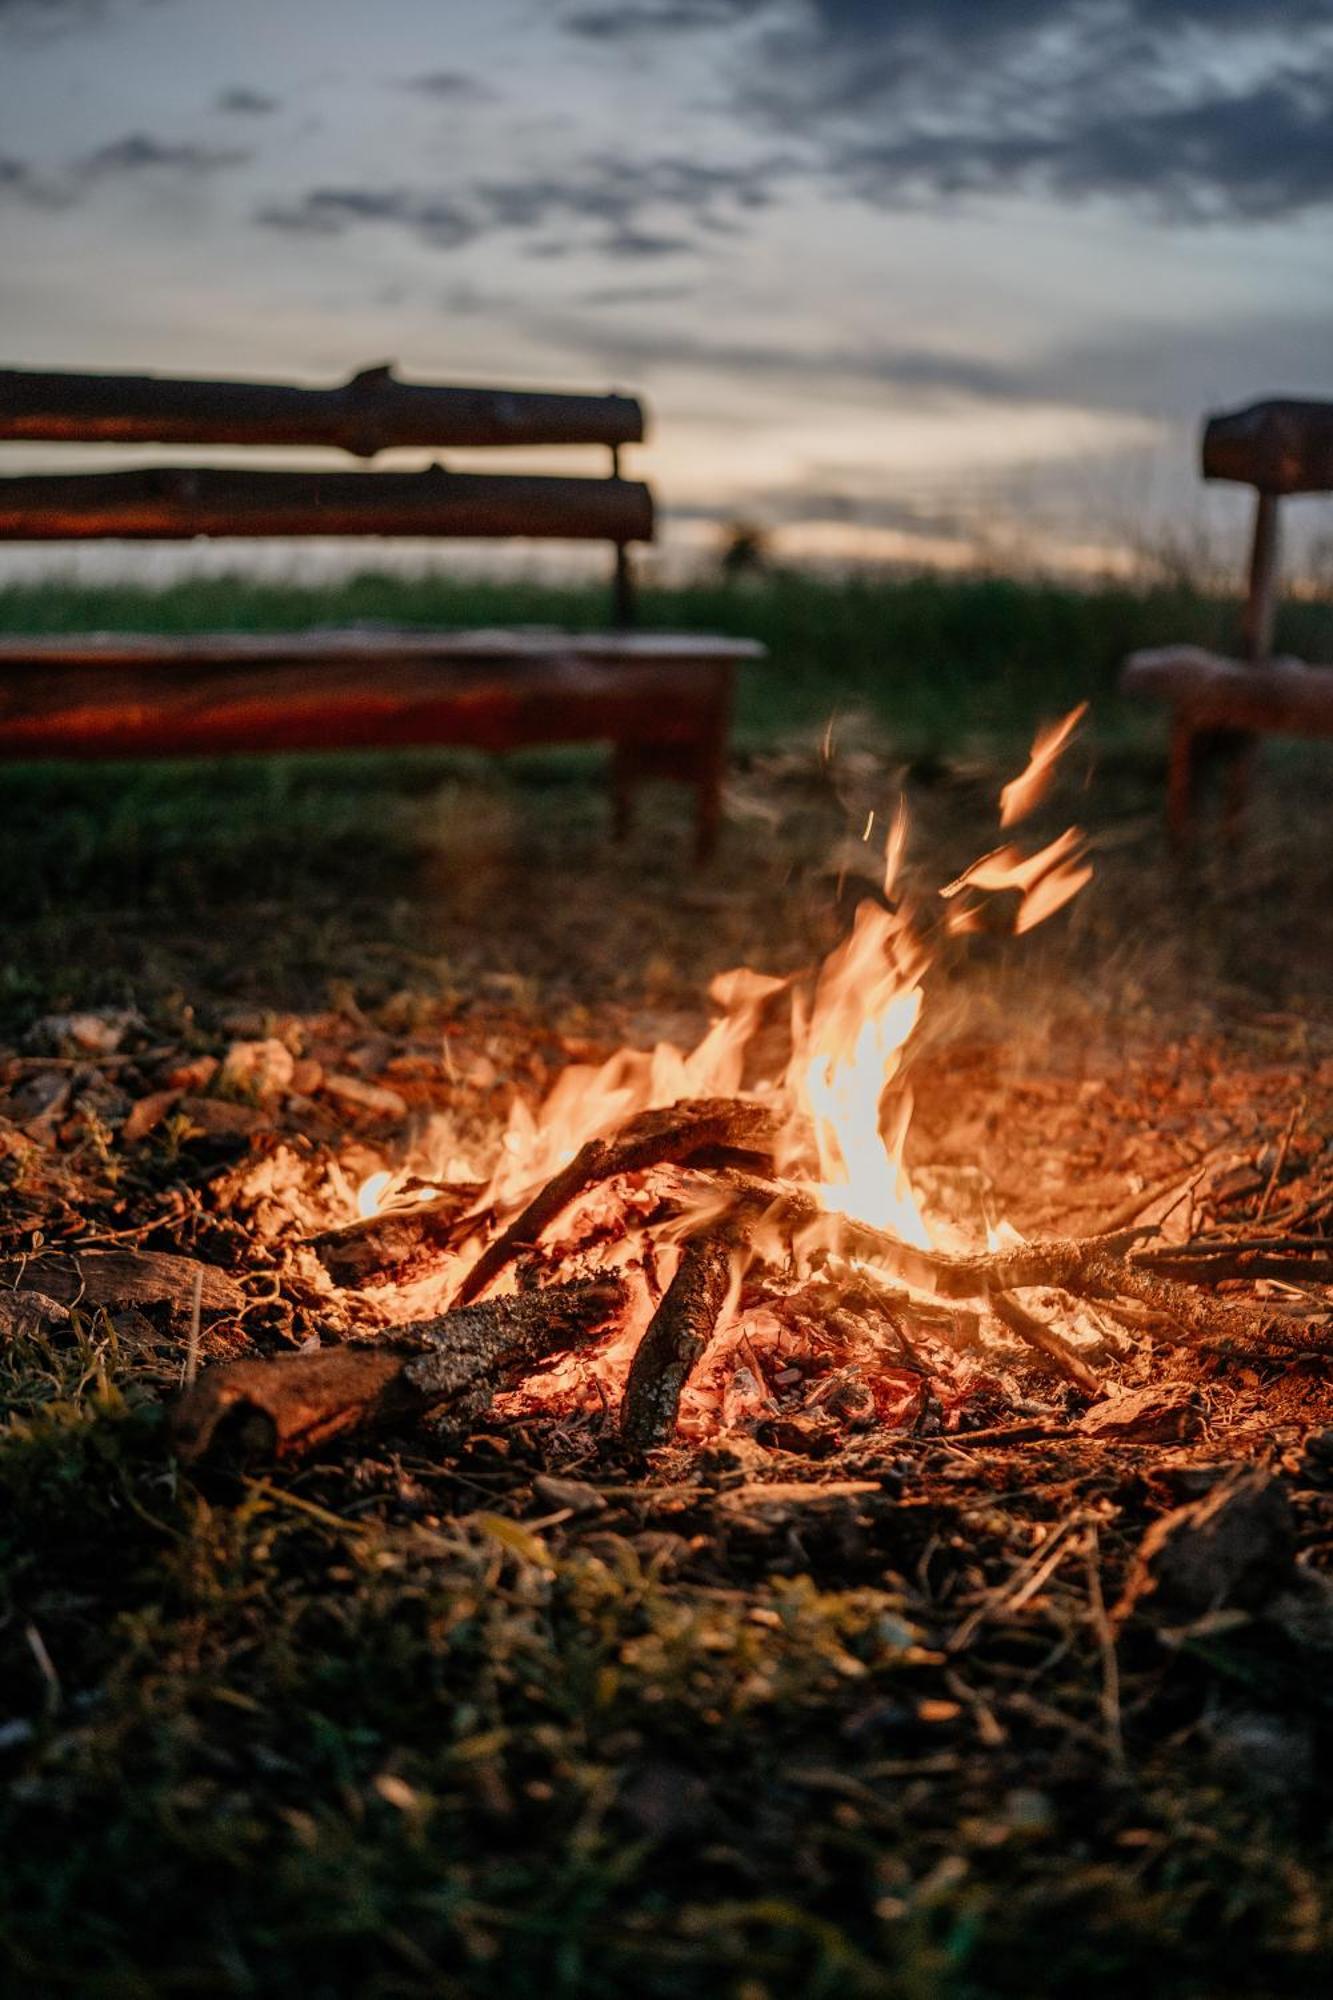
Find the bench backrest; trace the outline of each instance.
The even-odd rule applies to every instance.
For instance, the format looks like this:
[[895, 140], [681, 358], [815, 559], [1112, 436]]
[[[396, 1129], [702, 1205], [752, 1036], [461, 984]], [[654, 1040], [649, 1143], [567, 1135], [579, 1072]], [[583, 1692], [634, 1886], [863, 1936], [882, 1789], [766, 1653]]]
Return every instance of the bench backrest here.
[[620, 626], [632, 621], [632, 581], [627, 546], [653, 538], [653, 499], [645, 483], [621, 478], [620, 448], [644, 438], [643, 406], [633, 397], [449, 387], [403, 382], [379, 366], [327, 390], [236, 381], [0, 370], [0, 440], [99, 444], [331, 446], [366, 460], [391, 447], [603, 446], [611, 452], [608, 478], [453, 472], [436, 464], [420, 472], [309, 471], [157, 465], [112, 472], [0, 477], [0, 540], [189, 539], [198, 536], [337, 536], [510, 537], [603, 540], [615, 547], [613, 621]]
[[1259, 402], [1244, 409], [1207, 418], [1203, 428], [1201, 454], [1203, 477], [1251, 485], [1258, 491], [1243, 628], [1246, 657], [1257, 664], [1271, 657], [1279, 566], [1278, 503], [1286, 495], [1333, 492], [1333, 403], [1284, 399]]

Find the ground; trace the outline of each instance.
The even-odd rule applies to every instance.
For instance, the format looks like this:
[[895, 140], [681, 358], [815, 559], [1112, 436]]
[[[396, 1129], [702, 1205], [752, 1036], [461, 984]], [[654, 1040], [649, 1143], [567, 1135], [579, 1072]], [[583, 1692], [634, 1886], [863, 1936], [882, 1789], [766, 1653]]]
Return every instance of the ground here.
[[[349, 1443], [299, 1469], [187, 1472], [173, 1456], [163, 1416], [184, 1369], [189, 1317], [151, 1305], [14, 1325], [0, 1357], [0, 1753], [5, 1765], [0, 1931], [8, 1992], [48, 1995], [456, 1994], [953, 1996], [1324, 1992], [1333, 1937], [1329, 1800], [1333, 1434], [1326, 1289], [1249, 1281], [1218, 1296], [1307, 1307], [1268, 1346], [1126, 1334], [1098, 1365], [1161, 1399], [1128, 1435], [1094, 1434], [1065, 1381], [1016, 1363], [999, 1406], [954, 1428], [928, 1397], [904, 1428], [841, 1437], [831, 1459], [749, 1441], [637, 1459], [595, 1424], [489, 1419], [461, 1447], [417, 1431]], [[533, 757], [502, 768], [445, 756], [185, 769], [16, 773], [3, 806], [8, 942], [0, 999], [0, 1165], [9, 1284], [52, 1243], [119, 1243], [196, 1255], [236, 1276], [249, 1304], [206, 1322], [205, 1359], [308, 1341], [324, 1309], [281, 1254], [281, 1154], [311, 1181], [393, 1160], [402, 1122], [317, 1091], [270, 1102], [202, 1080], [142, 1135], [126, 1118], [188, 1064], [264, 1036], [452, 1120], [461, 1145], [483, 1142], [516, 1090], [534, 1098], [571, 1057], [698, 1034], [710, 975], [739, 962], [783, 972], [808, 962], [848, 921], [865, 813], [905, 792], [922, 895], [992, 841], [997, 790], [1049, 702], [1009, 689], [1006, 730], [951, 732], [844, 687], [828, 758], [804, 678], [793, 711], [743, 732], [720, 862], [693, 874], [678, 800], [659, 794], [627, 848], [609, 845], [595, 757]], [[1314, 751], [1272, 750], [1244, 852], [1173, 862], [1160, 837], [1161, 744], [1111, 720], [1085, 735], [1041, 830], [1087, 826], [1098, 874], [1082, 898], [1038, 932], [954, 943], [933, 976], [918, 1067], [914, 1162], [938, 1183], [967, 1176], [1026, 1234], [1089, 1233], [1160, 1182], [1207, 1168], [1207, 1226], [1249, 1236], [1325, 1231], [1333, 1086], [1327, 768]], [[136, 1013], [102, 1053], [52, 1015]]]

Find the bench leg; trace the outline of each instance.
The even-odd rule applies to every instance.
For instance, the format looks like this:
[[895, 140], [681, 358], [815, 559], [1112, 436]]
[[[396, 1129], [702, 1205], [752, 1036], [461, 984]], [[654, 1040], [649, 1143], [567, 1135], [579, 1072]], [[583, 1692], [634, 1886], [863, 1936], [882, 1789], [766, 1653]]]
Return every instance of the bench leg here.
[[1242, 838], [1252, 776], [1256, 759], [1257, 739], [1251, 736], [1228, 732], [1219, 746], [1223, 769], [1223, 835], [1228, 845], [1233, 849], [1239, 846]]
[[700, 746], [695, 767], [696, 817], [694, 857], [696, 864], [702, 866], [712, 859], [716, 851], [722, 821], [722, 792], [726, 761], [726, 722]]
[[617, 843], [625, 842], [633, 826], [635, 784], [638, 775], [637, 760], [634, 746], [622, 740], [613, 744], [610, 776], [613, 837]]
[[1170, 837], [1177, 846], [1184, 847], [1190, 838], [1199, 774], [1198, 738], [1193, 725], [1183, 712], [1177, 711], [1173, 719], [1169, 749], [1167, 815]]

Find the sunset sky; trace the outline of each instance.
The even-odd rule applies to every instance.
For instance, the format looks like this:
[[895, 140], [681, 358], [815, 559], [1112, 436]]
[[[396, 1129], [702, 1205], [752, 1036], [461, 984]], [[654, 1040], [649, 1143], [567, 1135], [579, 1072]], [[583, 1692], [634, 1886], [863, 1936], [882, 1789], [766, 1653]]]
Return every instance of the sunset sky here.
[[[1124, 549], [1233, 533], [1244, 502], [1198, 488], [1193, 444], [1200, 413], [1277, 392], [1333, 397], [1333, 0], [626, 0], [379, 0], [0, 0], [0, 359], [9, 365], [123, 368], [329, 380], [389, 357], [418, 378], [637, 389], [652, 406], [653, 442], [633, 462], [656, 481], [678, 546], [705, 542], [738, 513], [771, 524], [786, 552], [957, 561], [982, 551], [1092, 569]], [[1306, 502], [1307, 536], [1331, 524]]]

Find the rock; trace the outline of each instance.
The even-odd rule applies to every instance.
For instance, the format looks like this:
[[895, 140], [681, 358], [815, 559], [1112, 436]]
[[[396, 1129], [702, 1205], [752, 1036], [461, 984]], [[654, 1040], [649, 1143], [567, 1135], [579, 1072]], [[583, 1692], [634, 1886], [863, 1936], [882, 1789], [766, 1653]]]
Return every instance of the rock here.
[[131, 1108], [121, 1129], [122, 1142], [132, 1145], [140, 1143], [161, 1123], [180, 1100], [181, 1092], [170, 1089], [149, 1094], [137, 1100]]
[[594, 1487], [585, 1483], [540, 1474], [533, 1481], [534, 1496], [545, 1506], [554, 1510], [567, 1511], [576, 1516], [604, 1510], [606, 1502]]
[[219, 1081], [223, 1088], [238, 1090], [261, 1098], [280, 1095], [292, 1086], [295, 1062], [290, 1050], [279, 1040], [271, 1037], [261, 1040], [245, 1041], [239, 1040], [232, 1043], [223, 1061]]
[[129, 1030], [143, 1025], [140, 1017], [131, 1010], [117, 1010], [104, 1013], [76, 1012], [50, 1014], [35, 1023], [28, 1038], [32, 1046], [56, 1053], [94, 1056], [114, 1053], [120, 1046]]
[[220, 1065], [217, 1058], [210, 1055], [201, 1055], [189, 1061], [176, 1066], [169, 1071], [165, 1080], [170, 1087], [195, 1094], [201, 1093], [207, 1089], [217, 1075]]
[[408, 1114], [407, 1102], [394, 1090], [345, 1073], [334, 1073], [323, 1076], [322, 1093], [354, 1111], [386, 1118], [402, 1119]]
[[1204, 1427], [1204, 1419], [1197, 1394], [1189, 1385], [1168, 1383], [1132, 1390], [1086, 1409], [1077, 1426], [1087, 1436], [1148, 1442], [1171, 1442], [1199, 1435]]
[[1185, 1626], [1223, 1608], [1254, 1612], [1271, 1602], [1295, 1577], [1295, 1528], [1285, 1489], [1280, 1482], [1259, 1469], [1242, 1469], [1219, 1481], [1208, 1495], [1162, 1517], [1144, 1534], [1115, 1617], [1119, 1622], [1132, 1615], [1166, 1626]]

